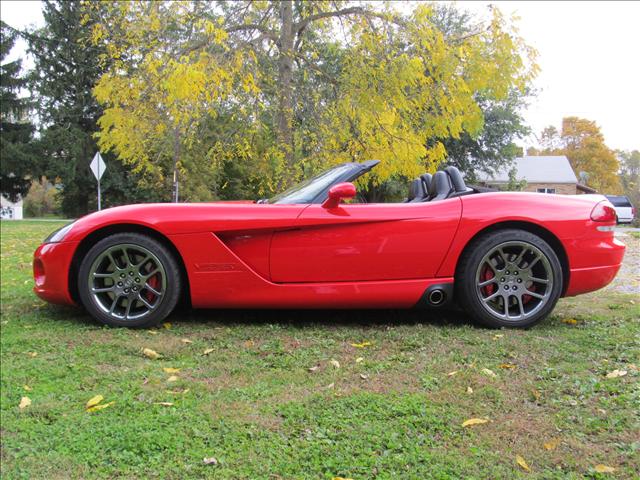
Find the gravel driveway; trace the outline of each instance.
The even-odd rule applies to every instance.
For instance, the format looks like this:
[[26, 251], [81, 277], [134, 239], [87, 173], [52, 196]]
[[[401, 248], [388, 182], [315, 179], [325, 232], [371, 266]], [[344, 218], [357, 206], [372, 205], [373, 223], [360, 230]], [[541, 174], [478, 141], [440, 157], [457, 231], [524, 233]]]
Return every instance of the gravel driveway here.
[[640, 294], [640, 239], [629, 234], [628, 232], [638, 229], [622, 229], [618, 228], [615, 233], [616, 237], [625, 243], [627, 247], [622, 267], [614, 280], [606, 289], [622, 293]]

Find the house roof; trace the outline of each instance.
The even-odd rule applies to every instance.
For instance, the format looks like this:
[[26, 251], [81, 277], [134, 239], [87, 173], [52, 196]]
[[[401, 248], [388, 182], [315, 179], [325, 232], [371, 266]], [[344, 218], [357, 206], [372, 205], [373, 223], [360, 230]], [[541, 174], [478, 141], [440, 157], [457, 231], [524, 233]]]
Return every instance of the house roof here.
[[509, 180], [509, 172], [511, 168], [517, 169], [516, 178], [519, 180], [525, 179], [528, 183], [565, 183], [578, 184], [577, 178], [566, 156], [526, 156], [515, 158], [512, 167], [499, 170], [497, 173], [492, 176], [482, 173], [477, 176], [482, 181], [486, 182], [507, 183]]

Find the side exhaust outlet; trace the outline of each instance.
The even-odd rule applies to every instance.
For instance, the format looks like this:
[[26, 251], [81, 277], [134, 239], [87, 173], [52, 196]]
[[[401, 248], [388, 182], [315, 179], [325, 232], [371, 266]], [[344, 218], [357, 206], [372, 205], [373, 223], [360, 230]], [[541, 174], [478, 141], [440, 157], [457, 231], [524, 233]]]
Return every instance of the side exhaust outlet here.
[[430, 292], [428, 297], [429, 303], [435, 306], [438, 306], [442, 304], [446, 299], [446, 293], [441, 289], [435, 289]]
[[416, 305], [417, 308], [425, 308], [429, 309], [438, 308], [444, 308], [451, 303], [454, 296], [453, 282], [449, 283], [443, 283], [434, 284], [428, 287], [423, 293]]

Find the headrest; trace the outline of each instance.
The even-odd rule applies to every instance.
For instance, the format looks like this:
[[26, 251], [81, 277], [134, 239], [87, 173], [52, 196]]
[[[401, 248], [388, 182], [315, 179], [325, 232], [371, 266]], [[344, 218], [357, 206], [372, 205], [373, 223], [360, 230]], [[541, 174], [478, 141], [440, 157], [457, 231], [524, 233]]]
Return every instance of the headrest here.
[[420, 176], [420, 177], [424, 185], [425, 191], [426, 196], [429, 196], [431, 192], [430, 190], [431, 186], [432, 179], [432, 175], [428, 173], [426, 173]]
[[433, 175], [431, 187], [430, 191], [434, 199], [438, 200], [443, 199], [447, 197], [451, 191], [451, 182], [448, 175], [445, 171], [438, 171]]
[[449, 176], [454, 189], [457, 192], [466, 192], [467, 188], [461, 173], [455, 166], [449, 166], [444, 169]]

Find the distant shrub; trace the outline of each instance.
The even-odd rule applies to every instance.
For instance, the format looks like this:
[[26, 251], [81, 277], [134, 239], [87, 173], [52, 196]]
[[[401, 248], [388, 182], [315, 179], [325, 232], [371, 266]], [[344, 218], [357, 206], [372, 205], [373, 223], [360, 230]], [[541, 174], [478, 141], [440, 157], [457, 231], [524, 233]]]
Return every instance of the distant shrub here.
[[60, 214], [60, 201], [58, 188], [50, 182], [44, 175], [40, 180], [33, 180], [28, 193], [24, 200], [24, 211], [25, 217], [35, 217], [52, 216]]

